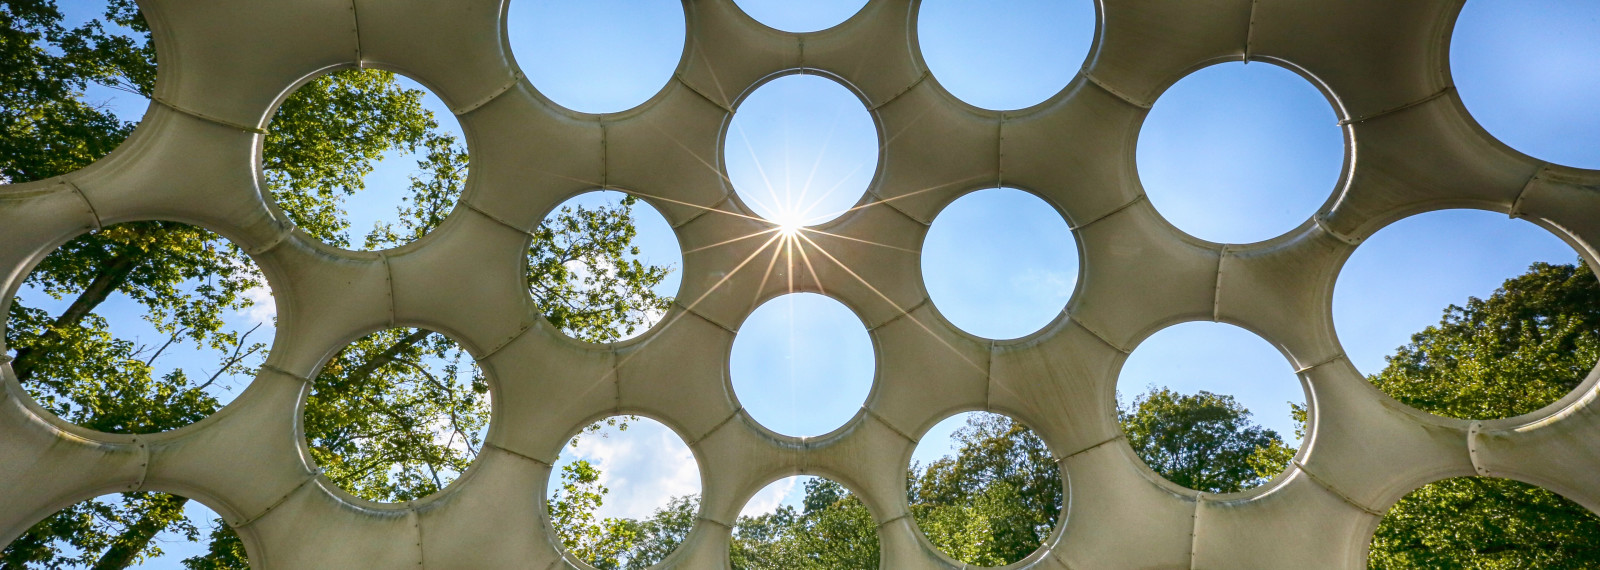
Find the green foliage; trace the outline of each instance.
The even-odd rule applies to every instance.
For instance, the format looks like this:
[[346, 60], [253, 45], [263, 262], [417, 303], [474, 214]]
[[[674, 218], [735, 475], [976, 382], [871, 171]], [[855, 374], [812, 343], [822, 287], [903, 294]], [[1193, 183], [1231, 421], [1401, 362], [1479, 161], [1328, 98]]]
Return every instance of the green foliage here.
[[[12, 367], [28, 392], [51, 412], [90, 429], [127, 433], [160, 433], [195, 421], [217, 410], [217, 382], [253, 373], [266, 346], [223, 326], [223, 316], [251, 306], [246, 291], [265, 284], [243, 251], [208, 232], [175, 222], [130, 222], [77, 238], [48, 256], [25, 280], [29, 290], [71, 303], [57, 315], [45, 310], [43, 299], [15, 298], [9, 309], [6, 343], [17, 352]], [[400, 500], [427, 495], [469, 464], [487, 416], [487, 386], [442, 336], [397, 329], [376, 333], [347, 347], [316, 377], [304, 414], [313, 457], [333, 480], [367, 499]], [[423, 154], [396, 222], [371, 228], [366, 247], [387, 247], [410, 241], [434, 229], [455, 206], [466, 175], [467, 152], [421, 104], [422, 92], [402, 88], [388, 72], [353, 69], [313, 79], [289, 96], [269, 125], [262, 152], [265, 191], [298, 227], [326, 242], [347, 247], [352, 241], [343, 206], [379, 157], [403, 151]], [[149, 31], [132, 0], [110, 0], [104, 17], [74, 29], [63, 28], [61, 13], [51, 0], [0, 1], [0, 182], [39, 180], [80, 169], [112, 150], [134, 127], [82, 98], [84, 89], [94, 83], [149, 96], [156, 73]], [[586, 283], [572, 270], [556, 280], [534, 272], [543, 308], [581, 326], [568, 332], [591, 341], [614, 338], [606, 327], [633, 328], [671, 303], [650, 291], [671, 269], [615, 261], [617, 253], [631, 250], [632, 220], [626, 206], [559, 215], [543, 238], [561, 243], [555, 248], [535, 240], [531, 254], [565, 253], [575, 262], [625, 268]], [[43, 520], [0, 554], [3, 568], [89, 566], [120, 569], [159, 551], [154, 534], [174, 530], [199, 540], [193, 524], [182, 518], [183, 497], [132, 493], [86, 501]], [[169, 337], [150, 345], [116, 337], [99, 310], [108, 299], [136, 304], [153, 327]], [[223, 524], [211, 533], [210, 553], [184, 561], [189, 568], [244, 568], [243, 545]], [[205, 369], [158, 372], [165, 349], [187, 343], [216, 357]], [[575, 303], [559, 295], [583, 289], [584, 301]], [[565, 232], [601, 231], [591, 239]], [[121, 36], [111, 24], [133, 31]]]
[[1369, 555], [1370, 569], [1448, 568], [1499, 569], [1546, 568], [1594, 568], [1600, 565], [1600, 518], [1557, 494], [1529, 484], [1504, 479], [1465, 477], [1434, 482], [1407, 495], [1386, 514], [1374, 536]]
[[[1470, 298], [1465, 306], [1447, 307], [1440, 323], [1417, 334], [1389, 360], [1387, 368], [1368, 379], [1396, 399], [1425, 411], [1446, 416], [1480, 419], [1511, 417], [1536, 410], [1574, 390], [1600, 358], [1600, 284], [1587, 266], [1535, 263], [1526, 274], [1510, 279], [1487, 299]], [[1600, 516], [1550, 491], [1516, 481], [1491, 478], [1454, 478], [1431, 483], [1403, 497], [1382, 519], [1371, 544], [1370, 568], [1470, 568], [1479, 569], [1600, 567]]]
[[445, 336], [422, 329], [391, 329], [373, 333], [348, 345], [325, 366], [311, 387], [302, 420], [313, 458], [327, 477], [356, 495], [370, 500], [396, 502], [418, 499], [439, 490], [471, 464], [481, 446], [480, 432], [487, 427], [490, 412], [487, 381], [465, 353]]
[[[298, 88], [279, 108], [270, 125], [263, 147], [263, 170], [272, 198], [298, 227], [331, 244], [348, 247], [351, 241], [342, 200], [365, 188], [363, 177], [374, 169], [374, 162], [391, 150], [415, 151], [426, 144], [430, 153], [449, 148], [453, 136], [434, 134], [438, 125], [432, 114], [421, 106], [423, 92], [400, 87], [393, 73], [375, 70], [346, 70], [323, 75]], [[448, 196], [452, 203], [460, 185], [425, 189], [433, 197]], [[419, 226], [432, 228], [429, 219], [416, 220]], [[448, 208], [428, 210], [448, 212]], [[428, 170], [438, 172], [437, 164]], [[412, 182], [415, 195], [418, 183]]]
[[531, 294], [550, 323], [575, 338], [597, 342], [613, 341], [633, 334], [638, 327], [648, 327], [672, 304], [672, 298], [656, 295], [650, 288], [660, 283], [671, 271], [670, 267], [646, 265], [627, 256], [639, 254], [639, 249], [632, 244], [636, 231], [629, 209], [638, 199], [628, 195], [619, 206], [592, 208], [563, 206], [556, 215], [545, 220], [536, 231], [531, 247], [528, 274]]
[[563, 467], [561, 474], [561, 487], [549, 503], [550, 518], [564, 549], [600, 570], [614, 570], [622, 568], [620, 558], [634, 546], [640, 525], [634, 521], [612, 518], [598, 519], [595, 513], [604, 503], [604, 496], [610, 491], [599, 483], [600, 471], [586, 461], [579, 460]]
[[0, 182], [27, 182], [64, 174], [80, 168], [109, 153], [132, 131], [132, 125], [123, 123], [106, 110], [81, 99], [84, 89], [93, 82], [148, 96], [154, 86], [154, 49], [148, 40], [148, 29], [132, 0], [111, 0], [105, 12], [105, 20], [147, 35], [141, 41], [107, 32], [98, 20], [70, 30], [61, 24], [62, 15], [53, 0], [9, 0], [0, 3]]
[[804, 511], [797, 513], [792, 507], [782, 506], [773, 512], [754, 517], [742, 517], [736, 522], [731, 555], [734, 570], [864, 570], [878, 568], [879, 548], [874, 520], [860, 500], [837, 483], [819, 478], [810, 480], [805, 485]]
[[974, 414], [953, 436], [959, 446], [955, 455], [938, 459], [924, 468], [915, 465], [908, 473], [908, 498], [915, 521], [932, 543], [953, 558], [975, 565], [998, 566], [1020, 561], [1035, 551], [1049, 536], [1062, 508], [1063, 486], [1058, 467], [1045, 443], [1022, 424], [1000, 414]]
[[1403, 403], [1431, 413], [1466, 419], [1496, 419], [1529, 413], [1570, 393], [1600, 359], [1600, 283], [1586, 265], [1556, 265], [1535, 263], [1525, 275], [1510, 279], [1487, 299], [1470, 298], [1465, 307], [1453, 305], [1445, 309], [1441, 322], [1413, 336], [1410, 343], [1399, 348], [1384, 370], [1369, 379], [1383, 391]]
[[209, 535], [208, 550], [205, 554], [184, 559], [181, 563], [186, 570], [249, 570], [249, 564], [243, 543], [232, 529], [221, 519], [212, 519], [212, 530]]
[[[198, 530], [183, 517], [183, 507], [188, 499], [160, 493], [134, 492], [122, 494], [118, 503], [88, 501], [74, 505], [41, 522], [0, 553], [0, 568], [18, 569], [30, 566], [48, 568], [76, 567], [121, 568], [161, 554], [161, 548], [149, 539], [162, 530], [174, 531], [192, 540], [198, 537]], [[71, 548], [63, 550], [62, 541]]]
[[664, 508], [657, 509], [650, 518], [636, 522], [624, 519], [630, 526], [635, 538], [632, 546], [626, 553], [625, 570], [642, 570], [665, 559], [675, 548], [686, 540], [696, 521], [700, 503], [696, 496], [673, 497]]
[[[1170, 481], [1191, 489], [1213, 493], [1238, 492], [1264, 483], [1283, 468], [1295, 451], [1287, 447], [1277, 433], [1248, 421], [1251, 413], [1230, 396], [1202, 391], [1194, 395], [1184, 395], [1166, 388], [1152, 388], [1149, 392], [1138, 397], [1129, 408], [1119, 410], [1119, 418], [1129, 443], [1150, 468]], [[1303, 407], [1295, 410], [1303, 418]]]

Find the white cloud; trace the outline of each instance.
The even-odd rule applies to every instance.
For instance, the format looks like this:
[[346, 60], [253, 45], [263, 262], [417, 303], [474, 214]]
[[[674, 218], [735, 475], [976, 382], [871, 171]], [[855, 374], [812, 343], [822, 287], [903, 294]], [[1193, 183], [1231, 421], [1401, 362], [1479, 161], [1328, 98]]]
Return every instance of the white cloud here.
[[271, 291], [264, 283], [262, 285], [245, 290], [243, 295], [251, 301], [252, 305], [238, 312], [249, 320], [251, 324], [262, 324], [271, 327], [276, 316], [276, 304]]
[[601, 471], [601, 484], [610, 490], [597, 514], [602, 517], [646, 518], [665, 505], [674, 497], [701, 493], [700, 476], [692, 452], [672, 430], [655, 421], [641, 418], [630, 422], [626, 432], [609, 427], [599, 432], [580, 436], [578, 446], [564, 449], [563, 454], [587, 460]]
[[800, 477], [788, 477], [775, 482], [757, 492], [746, 504], [739, 514], [740, 517], [751, 516], [757, 516], [775, 511], [793, 494], [801, 479]]

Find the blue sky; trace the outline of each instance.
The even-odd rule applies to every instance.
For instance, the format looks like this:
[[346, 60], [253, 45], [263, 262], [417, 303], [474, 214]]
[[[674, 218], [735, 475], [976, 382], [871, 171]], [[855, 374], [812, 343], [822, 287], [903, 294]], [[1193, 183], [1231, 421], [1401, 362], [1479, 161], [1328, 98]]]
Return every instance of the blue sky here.
[[[1178, 228], [1203, 239], [1245, 244], [1275, 236], [1310, 217], [1336, 188], [1344, 150], [1333, 110], [1324, 96], [1303, 78], [1267, 63], [1227, 63], [1203, 69], [1179, 81], [1157, 101], [1139, 137], [1138, 168], [1152, 204]], [[1600, 167], [1600, 3], [1553, 0], [1468, 0], [1451, 45], [1452, 73], [1468, 109], [1493, 136], [1536, 158], [1573, 166]], [[1360, 371], [1372, 373], [1413, 333], [1437, 321], [1444, 306], [1487, 294], [1535, 261], [1572, 263], [1577, 253], [1545, 230], [1492, 212], [1450, 211], [1419, 215], [1393, 224], [1361, 245], [1343, 269], [1334, 294], [1333, 312], [1342, 345]], [[1077, 255], [1063, 218], [1043, 200], [1018, 189], [978, 191], [954, 202], [936, 218], [923, 247], [923, 276], [936, 307], [963, 330], [992, 339], [1031, 334], [1063, 310], [1077, 279]], [[820, 223], [859, 200], [875, 168], [877, 135], [867, 112], [846, 88], [817, 76], [789, 76], [756, 90], [735, 115], [725, 154], [735, 191], [775, 220], [809, 208], [802, 223]], [[669, 80], [684, 46], [683, 9], [674, 0], [512, 1], [508, 26], [516, 59], [535, 87], [556, 103], [583, 112], [616, 112], [647, 101]], [[1029, 107], [1057, 93], [1075, 75], [1092, 41], [1094, 12], [1090, 0], [925, 0], [917, 25], [924, 57], [941, 85], [974, 106], [1001, 110]], [[741, 327], [730, 366], [737, 395], [758, 421], [783, 434], [816, 435], [838, 428], [864, 401], [873, 375], [871, 347], [860, 320], [843, 305], [819, 295], [801, 293], [768, 301]], [[1292, 437], [1287, 402], [1305, 399], [1287, 360], [1266, 341], [1232, 325], [1188, 322], [1156, 332], [1131, 354], [1117, 385], [1124, 402], [1154, 385], [1235, 395], [1263, 425]], [[665, 503], [667, 497], [698, 491], [699, 476], [676, 434], [654, 422], [639, 422], [625, 432], [593, 436], [563, 453], [563, 463], [581, 456], [600, 465], [613, 492], [604, 514], [638, 517]], [[377, 220], [393, 219], [415, 158], [394, 152], [368, 178], [369, 189], [349, 208], [357, 240]], [[831, 26], [858, 10], [863, 0], [801, 2], [740, 0], [751, 15], [775, 28], [806, 32]], [[676, 239], [660, 216], [643, 204], [635, 207], [644, 259], [681, 267]], [[104, 310], [120, 336], [156, 339], [130, 302], [113, 300]], [[86, 96], [136, 121], [148, 103], [122, 92], [94, 87]], [[960, 417], [944, 421], [927, 434], [915, 457], [924, 463], [949, 452], [949, 433], [961, 425]], [[747, 513], [798, 500], [799, 482], [785, 479], [757, 495]], [[231, 327], [268, 323], [257, 335], [269, 342], [270, 311], [230, 315]], [[172, 568], [195, 549], [173, 542], [170, 555], [145, 567]], [[426, 102], [446, 129], [460, 129], [435, 96]], [[188, 350], [168, 357], [171, 364], [204, 362], [204, 354]], [[574, 199], [589, 206], [616, 199], [615, 193], [594, 193]], [[68, 2], [69, 20], [82, 21], [88, 3]], [[227, 400], [243, 387], [244, 377], [217, 394]], [[826, 194], [829, 202], [811, 207], [810, 199]], [[661, 291], [675, 292], [676, 276]]]

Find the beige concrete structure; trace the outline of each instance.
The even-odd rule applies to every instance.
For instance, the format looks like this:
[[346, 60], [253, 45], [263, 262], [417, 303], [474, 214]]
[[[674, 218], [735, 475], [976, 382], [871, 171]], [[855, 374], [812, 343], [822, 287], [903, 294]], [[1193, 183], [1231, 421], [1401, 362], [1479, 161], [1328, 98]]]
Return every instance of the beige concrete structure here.
[[[907, 513], [903, 473], [919, 435], [949, 414], [974, 409], [1006, 413], [1034, 427], [1060, 459], [1070, 498], [1054, 536], [1016, 568], [1360, 568], [1379, 516], [1406, 492], [1439, 478], [1477, 474], [1531, 481], [1600, 511], [1600, 407], [1593, 373], [1577, 392], [1529, 416], [1482, 423], [1439, 418], [1407, 408], [1372, 388], [1343, 356], [1329, 313], [1340, 265], [1366, 236], [1407, 215], [1442, 208], [1481, 208], [1527, 219], [1563, 237], [1593, 265], [1600, 236], [1600, 172], [1543, 164], [1497, 142], [1473, 121], [1452, 88], [1446, 49], [1461, 0], [1102, 0], [1097, 42], [1077, 79], [1040, 106], [1004, 113], [975, 109], [950, 96], [926, 69], [916, 48], [916, 0], [876, 0], [837, 28], [797, 36], [764, 28], [726, 0], [685, 0], [689, 36], [677, 74], [651, 101], [624, 113], [588, 116], [551, 105], [518, 71], [504, 36], [504, 0], [142, 0], [162, 61], [156, 99], [136, 132], [108, 158], [62, 178], [0, 188], [0, 284], [7, 305], [32, 265], [76, 234], [126, 220], [164, 219], [202, 225], [249, 249], [272, 283], [280, 320], [267, 365], [233, 404], [194, 426], [151, 436], [107, 435], [67, 425], [34, 405], [6, 366], [0, 413], [0, 544], [61, 507], [105, 493], [141, 489], [183, 494], [214, 508], [240, 532], [256, 568], [584, 568], [557, 547], [541, 500], [565, 438], [587, 423], [618, 412], [647, 415], [673, 427], [695, 451], [705, 486], [699, 525], [663, 568], [726, 568], [731, 525], [744, 502], [769, 481], [800, 472], [834, 478], [861, 495], [879, 523], [883, 568], [961, 568], [926, 542]], [[743, 318], [761, 301], [783, 293], [788, 279], [763, 279], [776, 235], [734, 196], [719, 167], [725, 125], [743, 96], [772, 77], [795, 72], [825, 75], [853, 89], [872, 112], [884, 143], [877, 175], [859, 209], [797, 237], [812, 263], [792, 270], [797, 289], [824, 292], [853, 308], [870, 328], [878, 354], [876, 383], [861, 413], [833, 434], [799, 440], [768, 433], [743, 412], [727, 378], [729, 348]], [[263, 194], [257, 154], [274, 107], [300, 82], [351, 65], [397, 70], [426, 84], [457, 112], [472, 151], [471, 173], [459, 205], [439, 229], [411, 245], [374, 254], [337, 250], [298, 232]], [[1164, 89], [1200, 66], [1243, 59], [1286, 66], [1322, 88], [1342, 119], [1347, 145], [1345, 174], [1320, 211], [1286, 235], [1256, 244], [1209, 244], [1176, 231], [1144, 200], [1132, 157], [1141, 120]], [[486, 452], [444, 492], [410, 504], [374, 504], [353, 498], [317, 474], [297, 424], [309, 377], [343, 344], [375, 329], [417, 325], [448, 333], [476, 356], [491, 379], [495, 405]], [[1251, 329], [1277, 346], [1298, 367], [1311, 409], [1310, 433], [1293, 466], [1269, 484], [1235, 495], [1206, 495], [1168, 484], [1137, 460], [1115, 422], [1113, 393], [1119, 368], [1132, 346], [1165, 325], [1192, 320], [1220, 320]], [[614, 346], [588, 345], [564, 338], [534, 312], [522, 275], [529, 230], [565, 198], [598, 187], [642, 195], [673, 224], [686, 253], [679, 306], [651, 332]], [[967, 336], [941, 318], [923, 291], [917, 252], [928, 223], [956, 196], [1000, 184], [1032, 191], [1058, 207], [1075, 231], [1082, 281], [1066, 311], [1046, 329], [1014, 342]]]

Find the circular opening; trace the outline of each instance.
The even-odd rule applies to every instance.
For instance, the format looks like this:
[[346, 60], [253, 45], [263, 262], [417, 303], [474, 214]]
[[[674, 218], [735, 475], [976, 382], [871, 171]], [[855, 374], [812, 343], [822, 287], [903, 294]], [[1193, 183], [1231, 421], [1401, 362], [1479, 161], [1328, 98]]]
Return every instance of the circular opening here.
[[559, 474], [559, 481], [549, 486], [548, 511], [560, 541], [569, 553], [596, 568], [644, 568], [664, 560], [687, 536], [698, 517], [701, 480], [693, 452], [673, 430], [654, 420], [635, 416], [615, 416], [588, 426], [572, 439], [551, 471]]
[[1276, 348], [1249, 331], [1224, 323], [1192, 322], [1166, 327], [1143, 341], [1128, 357], [1118, 377], [1118, 417], [1129, 444], [1146, 465], [1166, 479], [1189, 489], [1212, 493], [1236, 492], [1262, 485], [1284, 470], [1299, 449], [1307, 416], [1304, 390], [1292, 366]]
[[1015, 110], [1037, 105], [1064, 89], [1071, 82], [1086, 59], [1094, 39], [1097, 14], [1092, 0], [925, 0], [917, 11], [917, 41], [927, 66], [944, 88], [969, 105], [992, 110]]
[[582, 194], [565, 202], [545, 218], [533, 236], [528, 255], [529, 290], [541, 312], [549, 322], [571, 338], [593, 342], [610, 342], [636, 337], [660, 321], [672, 303], [682, 278], [676, 270], [682, 264], [682, 253], [673, 230], [663, 216], [650, 205], [622, 192], [600, 191]]
[[1600, 55], [1600, 3], [1560, 0], [1471, 0], [1462, 8], [1450, 41], [1451, 76], [1466, 108], [1488, 132], [1511, 147], [1539, 159], [1570, 166], [1593, 169], [1600, 167], [1600, 67], [1593, 64]]
[[156, 76], [156, 56], [147, 23], [134, 2], [85, 1], [64, 2], [58, 10], [17, 6], [8, 10], [7, 39], [7, 88], [0, 96], [0, 120], [7, 135], [0, 142], [0, 184], [29, 182], [69, 173], [104, 157], [125, 140], [147, 111]]
[[979, 566], [1001, 566], [1021, 561], [1039, 548], [1050, 535], [1062, 509], [1064, 487], [1057, 464], [1045, 443], [1027, 427], [1007, 416], [985, 412], [967, 412], [943, 420], [919, 440], [908, 475], [908, 494], [911, 511], [922, 533], [938, 548], [953, 559]]
[[791, 0], [735, 0], [736, 5], [747, 14], [766, 26], [782, 31], [794, 33], [807, 33], [827, 29], [842, 23], [858, 12], [866, 5], [867, 0], [808, 0], [804, 2], [795, 2]]
[[155, 492], [133, 492], [105, 495], [72, 505], [35, 524], [0, 552], [0, 560], [9, 568], [99, 567], [108, 568], [250, 568], [242, 541], [220, 516], [199, 502], [180, 496]]
[[848, 307], [826, 296], [810, 293], [786, 294], [760, 305], [741, 325], [733, 343], [730, 361], [730, 374], [735, 394], [751, 418], [777, 433], [798, 437], [823, 435], [843, 425], [859, 411], [871, 389], [875, 371], [875, 359], [872, 341], [861, 320]]
[[775, 481], [754, 495], [743, 508], [734, 527], [730, 554], [734, 568], [791, 568], [866, 569], [879, 568], [879, 543], [874, 519], [863, 503], [846, 487], [829, 479], [811, 476], [794, 476]]
[[631, 109], [650, 99], [666, 85], [677, 68], [685, 43], [684, 5], [674, 0], [588, 0], [581, 2], [545, 0], [518, 0], [511, 2], [506, 16], [511, 50], [521, 71], [541, 93], [562, 107], [585, 113], [610, 113]]
[[1385, 227], [1359, 246], [1341, 269], [1333, 296], [1333, 317], [1341, 345], [1350, 361], [1389, 396], [1423, 411], [1454, 418], [1488, 420], [1530, 413], [1572, 392], [1600, 359], [1600, 283], [1571, 247], [1551, 233], [1527, 222], [1484, 211], [1450, 210], [1416, 215]]
[[488, 381], [471, 356], [445, 335], [424, 329], [395, 328], [372, 333], [346, 346], [321, 369], [305, 401], [302, 421], [311, 457], [327, 478], [355, 496], [378, 502], [401, 502], [420, 499], [444, 488], [466, 470], [477, 456], [489, 425], [491, 408]]
[[832, 220], [857, 205], [874, 176], [879, 154], [877, 131], [870, 113], [851, 91], [829, 79], [814, 75], [787, 75], [762, 85], [740, 103], [725, 137], [724, 154], [729, 180], [740, 199], [760, 217], [791, 230]]
[[1437, 481], [1420, 488], [1401, 498], [1382, 518], [1370, 544], [1369, 568], [1580, 568], [1592, 566], [1600, 556], [1600, 517], [1574, 502], [1548, 490], [1514, 480], [1485, 477], [1462, 477]]
[[189, 425], [220, 409], [247, 385], [264, 359], [274, 333], [276, 308], [268, 285], [252, 259], [236, 246], [210, 231], [176, 222], [150, 221], [118, 224], [70, 240], [45, 257], [26, 277], [13, 299], [5, 333], [12, 369], [24, 389], [44, 408], [64, 420], [97, 431], [126, 434], [158, 433]]
[[1171, 224], [1195, 237], [1221, 243], [1250, 243], [1272, 238], [1296, 227], [1314, 214], [1336, 189], [1345, 157], [1343, 134], [1331, 103], [1313, 84], [1288, 69], [1268, 64], [1233, 63], [1216, 64], [1187, 75], [1159, 97], [1140, 129], [1136, 155], [1137, 170], [1150, 202]]
[[957, 199], [938, 214], [927, 233], [922, 250], [922, 273], [929, 295], [942, 314], [959, 328], [977, 336], [1000, 339], [1018, 338], [1039, 330], [1061, 313], [1076, 286], [1078, 274], [1078, 252], [1070, 230], [1061, 215], [1045, 201], [1028, 192], [1006, 188], [977, 191]]
[[339, 71], [320, 76], [301, 86], [281, 104], [268, 128], [262, 152], [264, 184], [274, 202], [296, 226], [331, 245], [372, 250], [394, 247], [417, 239], [435, 227], [450, 212], [459, 197], [467, 175], [468, 155], [459, 123], [444, 103], [417, 82], [385, 70], [364, 69]]

